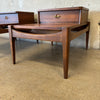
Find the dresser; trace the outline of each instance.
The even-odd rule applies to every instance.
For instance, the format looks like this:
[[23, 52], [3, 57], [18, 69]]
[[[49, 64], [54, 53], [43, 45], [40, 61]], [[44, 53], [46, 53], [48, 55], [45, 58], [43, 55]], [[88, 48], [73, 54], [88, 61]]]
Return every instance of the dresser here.
[[[89, 31], [90, 23], [88, 21], [88, 9], [83, 7], [71, 7], [69, 8], [61, 8], [51, 9], [39, 10], [38, 13], [38, 22], [37, 24], [33, 24], [17, 25], [11, 25], [9, 26], [10, 42], [12, 58], [13, 64], [15, 64], [16, 63], [15, 58], [15, 42], [16, 38], [34, 39], [39, 40], [51, 41], [52, 43], [55, 42], [61, 42], [62, 44], [63, 53], [62, 51], [63, 58], [63, 65], [64, 77], [65, 79], [68, 78], [69, 60], [69, 52], [70, 44], [71, 40], [73, 40], [81, 35], [85, 33], [86, 35], [86, 50], [88, 49]], [[29, 30], [33, 30], [32, 32], [28, 32], [27, 29]], [[21, 31], [21, 29], [23, 30], [25, 31]]]
[[2, 13], [4, 12], [0, 13], [0, 33], [4, 33], [8, 32], [8, 28], [7, 30], [8, 26], [8, 25], [19, 24], [23, 24], [34, 23], [34, 13], [30, 12], [25, 12], [18, 11], [14, 12], [6, 12]]

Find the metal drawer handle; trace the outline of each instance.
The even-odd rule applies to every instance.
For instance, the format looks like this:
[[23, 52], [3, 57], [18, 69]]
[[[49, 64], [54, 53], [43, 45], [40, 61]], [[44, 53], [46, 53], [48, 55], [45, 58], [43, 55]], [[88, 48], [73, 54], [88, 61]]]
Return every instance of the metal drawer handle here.
[[5, 15], [5, 19], [8, 19], [7, 15], [6, 17]]
[[56, 13], [55, 18], [60, 18], [61, 17], [58, 13], [57, 15]]

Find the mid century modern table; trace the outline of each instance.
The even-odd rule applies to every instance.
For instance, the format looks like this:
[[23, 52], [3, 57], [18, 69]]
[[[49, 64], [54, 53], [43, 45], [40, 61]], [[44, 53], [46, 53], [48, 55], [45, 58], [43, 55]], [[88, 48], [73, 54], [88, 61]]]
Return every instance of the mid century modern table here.
[[8, 25], [19, 24], [25, 24], [34, 23], [34, 13], [32, 12], [25, 12], [17, 11], [15, 12], [4, 12], [0, 13], [0, 34], [5, 33], [9, 32], [8, 31], [7, 27], [8, 29]]
[[[13, 64], [15, 64], [15, 39], [18, 38], [32, 39], [41, 40], [60, 42], [62, 43], [63, 53], [63, 64], [64, 74], [64, 78], [68, 78], [68, 69], [69, 51], [70, 41], [76, 38], [82, 34], [86, 33], [86, 49], [88, 49], [88, 45], [89, 31], [88, 12], [88, 9], [83, 7], [74, 7], [70, 8], [66, 8], [54, 9], [44, 10], [38, 11], [38, 22], [37, 24], [33, 24], [15, 25], [10, 25], [9, 28], [10, 41], [12, 57], [13, 59]], [[28, 30], [33, 30], [33, 32], [29, 32]]]

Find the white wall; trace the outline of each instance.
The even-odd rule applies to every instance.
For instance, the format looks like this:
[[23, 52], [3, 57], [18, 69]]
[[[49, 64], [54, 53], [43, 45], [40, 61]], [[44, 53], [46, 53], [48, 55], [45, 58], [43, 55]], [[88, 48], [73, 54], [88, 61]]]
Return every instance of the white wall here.
[[[13, 11], [19, 10], [26, 11], [30, 11], [35, 12], [35, 20], [37, 15], [37, 10], [40, 9], [55, 8], [67, 7], [82, 6], [89, 8], [90, 11], [89, 15], [89, 19], [91, 23], [90, 32], [90, 47], [93, 48], [100, 49], [99, 33], [98, 22], [100, 22], [100, 0], [0, 0], [0, 12]], [[85, 40], [84, 42], [85, 35], [82, 36], [74, 41], [72, 41], [72, 45], [75, 46], [85, 46]], [[0, 36], [0, 37], [4, 36], [5, 37], [9, 35], [3, 35], [5, 34], [1, 35]]]

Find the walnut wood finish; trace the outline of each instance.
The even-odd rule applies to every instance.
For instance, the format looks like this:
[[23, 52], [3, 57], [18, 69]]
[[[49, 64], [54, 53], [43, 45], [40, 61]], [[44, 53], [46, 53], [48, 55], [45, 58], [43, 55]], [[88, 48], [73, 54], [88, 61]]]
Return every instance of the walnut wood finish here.
[[54, 24], [63, 23], [75, 23], [79, 24], [86, 23], [88, 20], [88, 9], [83, 7], [70, 7], [68, 8], [57, 8], [53, 9], [39, 10], [38, 13], [38, 23], [46, 23], [44, 24], [48, 23], [51, 24], [54, 23], [52, 24], [56, 23]]
[[0, 34], [7, 33], [8, 31], [8, 29], [0, 29]]
[[[25, 12], [17, 11], [15, 12], [4, 12], [0, 13], [0, 34], [7, 33], [8, 32], [7, 25], [20, 24], [25, 24], [34, 23], [34, 13], [30, 12]], [[37, 42], [38, 44], [38, 39]]]
[[18, 11], [14, 12], [4, 12], [0, 13], [0, 33], [7, 33], [8, 31], [7, 27], [8, 25], [19, 24], [25, 24], [34, 23], [34, 13], [30, 12], [25, 12]]
[[[87, 23], [83, 24], [77, 24], [79, 25], [75, 24], [77, 25], [73, 24], [67, 25], [68, 24], [64, 25], [63, 24], [59, 25], [49, 25], [51, 24], [47, 25], [48, 24], [44, 25], [35, 24], [23, 25], [17, 25], [9, 26], [10, 41], [11, 47], [12, 56], [13, 60], [13, 64], [15, 64], [15, 41], [14, 43], [15, 38], [23, 38], [30, 39], [43, 40], [50, 41], [61, 42], [63, 46], [63, 56], [64, 72], [64, 78], [68, 78], [68, 65], [69, 53], [69, 49], [70, 41], [79, 36], [85, 32], [89, 32], [89, 24]], [[28, 32], [19, 31], [20, 29], [24, 29], [22, 30], [29, 29], [35, 29], [37, 30], [37, 34], [36, 32], [34, 33], [28, 33], [30, 32], [26, 33]], [[51, 31], [51, 30], [55, 31], [55, 32], [47, 34], [46, 33], [44, 34], [39, 32], [38, 34], [38, 30], [46, 30]], [[73, 33], [73, 30], [77, 29], [77, 27], [80, 28], [78, 27], [82, 27], [82, 29], [78, 30]], [[77, 35], [71, 36], [74, 34], [79, 34]], [[84, 29], [83, 27], [84, 25]]]
[[[62, 18], [60, 23], [58, 23], [59, 21], [56, 23], [56, 21], [55, 21], [53, 19], [54, 23], [52, 23], [51, 19], [50, 19], [50, 17], [49, 17], [49, 20], [48, 20], [50, 23], [43, 23], [47, 21], [47, 18], [46, 21], [44, 20], [44, 16], [43, 13], [42, 13], [42, 17], [41, 17], [41, 10], [38, 19], [39, 18], [38, 24], [12, 25], [12, 26], [11, 25], [9, 26], [10, 44], [11, 45], [11, 52], [12, 52], [13, 64], [15, 64], [15, 38], [36, 39], [36, 40], [46, 40], [46, 41], [51, 41], [53, 45], [53, 41], [55, 41], [55, 42], [61, 42], [62, 43], [62, 48], [63, 48], [63, 69], [64, 69], [64, 78], [66, 79], [66, 78], [68, 78], [69, 47], [70, 47], [70, 41], [76, 38], [82, 34], [86, 33], [86, 49], [88, 49], [89, 27], [90, 25], [88, 21], [86, 21], [86, 19], [85, 20], [84, 19], [82, 19], [82, 15], [81, 18], [79, 18], [79, 22], [77, 23], [75, 22], [75, 23], [73, 22], [74, 20], [72, 20], [72, 22], [71, 22], [70, 23], [68, 22], [68, 23], [61, 23], [61, 22], [63, 22], [62, 20], [63, 20]], [[66, 8], [66, 9], [64, 8], [63, 9], [60, 9], [60, 10], [64, 10], [65, 11], [71, 10], [72, 12], [76, 11], [75, 11], [80, 9], [80, 10], [86, 10], [87, 13], [87, 9], [82, 7], [77, 7], [76, 8], [74, 7], [74, 8]], [[52, 11], [56, 14], [55, 12], [57, 12], [58, 11], [59, 12], [59, 9], [56, 9], [56, 11], [55, 11], [55, 9], [52, 9], [52, 11], [51, 10], [45, 10], [46, 12], [50, 12], [50, 14], [47, 14], [50, 15], [51, 14], [51, 16], [53, 15], [51, 14]], [[72, 15], [70, 15], [70, 16], [68, 15], [69, 13], [68, 14], [66, 13], [68, 16], [69, 16], [69, 20], [70, 20], [70, 18], [74, 18], [72, 17], [73, 15], [73, 12]], [[34, 30], [29, 32], [29, 31], [26, 30]], [[56, 17], [60, 17], [57, 14]], [[80, 21], [80, 19], [82, 19], [83, 21]], [[75, 13], [75, 16], [76, 16], [76, 13]], [[68, 17], [67, 17], [67, 20], [68, 20]], [[43, 10], [42, 12], [44, 12]], [[43, 22], [42, 19], [43, 19]], [[80, 14], [79, 15], [80, 16]], [[48, 16], [46, 15], [46, 16]], [[65, 18], [64, 19], [65, 20]], [[83, 23], [83, 22], [85, 22]], [[64, 15], [63, 15], [64, 16]], [[65, 15], [66, 16], [66, 15]], [[87, 17], [87, 16], [86, 16]], [[52, 18], [52, 17], [51, 17]], [[60, 19], [59, 19], [60, 20]], [[76, 19], [75, 19], [76, 20]]]
[[[52, 24], [57, 24], [61, 23], [59, 24], [64, 23], [75, 23], [79, 24], [86, 23], [88, 20], [88, 9], [83, 7], [71, 7], [67, 8], [60, 8], [50, 9], [42, 10], [38, 11], [38, 23], [41, 24], [49, 24], [47, 23], [51, 24], [54, 23]], [[50, 43], [53, 45], [53, 42]]]

